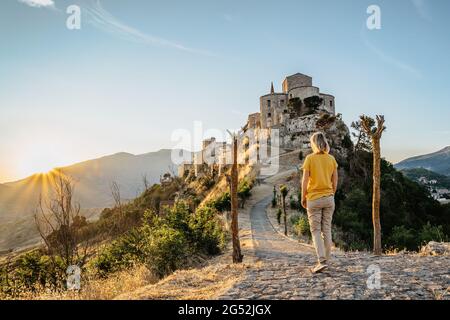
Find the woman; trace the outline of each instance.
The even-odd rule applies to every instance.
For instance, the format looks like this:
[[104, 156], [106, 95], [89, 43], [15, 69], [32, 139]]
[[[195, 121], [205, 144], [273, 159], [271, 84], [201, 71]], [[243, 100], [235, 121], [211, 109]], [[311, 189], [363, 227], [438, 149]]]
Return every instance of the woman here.
[[314, 273], [320, 272], [327, 268], [327, 263], [330, 259], [330, 255], [332, 242], [331, 229], [332, 216], [335, 208], [334, 195], [336, 191], [338, 180], [337, 163], [334, 157], [329, 154], [330, 148], [325, 136], [322, 132], [317, 132], [312, 135], [310, 139], [313, 153], [307, 156], [303, 165], [302, 196], [302, 205], [307, 211], [311, 234], [318, 259], [318, 264], [310, 270]]

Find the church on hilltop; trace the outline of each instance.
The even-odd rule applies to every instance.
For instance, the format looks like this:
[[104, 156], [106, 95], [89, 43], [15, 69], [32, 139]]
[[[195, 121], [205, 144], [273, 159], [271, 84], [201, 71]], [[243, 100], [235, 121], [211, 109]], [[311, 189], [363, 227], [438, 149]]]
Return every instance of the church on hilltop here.
[[260, 112], [249, 115], [248, 122], [248, 128], [254, 128], [258, 127], [263, 129], [275, 127], [279, 125], [287, 124], [287, 120], [313, 114], [327, 113], [331, 115], [335, 115], [335, 100], [334, 96], [320, 92], [319, 88], [312, 85], [312, 77], [299, 73], [285, 77], [282, 86], [282, 92], [276, 93], [272, 82], [270, 93], [260, 97]]

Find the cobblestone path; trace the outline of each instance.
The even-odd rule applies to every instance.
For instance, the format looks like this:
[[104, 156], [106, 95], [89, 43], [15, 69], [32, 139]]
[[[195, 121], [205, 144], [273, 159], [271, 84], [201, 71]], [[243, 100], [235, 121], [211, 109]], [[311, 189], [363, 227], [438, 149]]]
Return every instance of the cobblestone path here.
[[218, 299], [449, 299], [450, 275], [450, 256], [420, 256], [416, 254], [401, 254], [376, 257], [368, 253], [354, 252], [350, 253], [334, 252], [332, 262], [328, 270], [320, 274], [313, 274], [308, 270], [316, 261], [314, 252], [311, 247], [289, 239], [274, 229], [266, 214], [266, 208], [271, 200], [270, 195], [254, 205], [250, 211], [251, 233], [253, 240], [253, 253], [257, 263], [247, 269], [244, 280], [234, 286]]

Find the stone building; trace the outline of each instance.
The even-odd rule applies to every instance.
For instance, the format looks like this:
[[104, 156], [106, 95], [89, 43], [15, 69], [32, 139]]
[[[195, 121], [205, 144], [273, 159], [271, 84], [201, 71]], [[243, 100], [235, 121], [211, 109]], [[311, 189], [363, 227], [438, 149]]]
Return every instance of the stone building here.
[[[299, 72], [284, 79], [281, 93], [275, 92], [273, 82], [269, 94], [260, 97], [260, 112], [250, 114], [245, 125], [238, 134], [238, 163], [253, 165], [257, 164], [264, 165], [281, 155], [290, 155], [294, 158], [286, 162], [298, 162], [299, 156], [290, 154], [295, 150], [305, 154], [310, 153], [310, 144], [309, 139], [311, 134], [322, 129], [318, 127], [318, 120], [323, 121], [324, 117], [329, 120], [330, 124], [326, 130], [328, 139], [335, 153], [343, 153], [342, 141], [349, 136], [349, 131], [342, 119], [340, 114], [335, 115], [335, 100], [334, 96], [320, 92], [319, 88], [312, 85], [312, 78]], [[222, 173], [232, 164], [231, 145], [224, 142], [219, 142], [213, 137], [203, 141], [202, 150], [193, 153], [191, 161], [183, 164], [179, 168], [179, 175], [193, 174], [198, 177], [207, 174]], [[272, 151], [273, 147], [277, 150], [273, 155]]]
[[291, 105], [296, 101], [299, 105], [298, 116], [307, 115], [312, 110], [308, 110], [308, 98], [316, 97], [321, 103], [317, 108], [317, 110], [313, 110], [314, 113], [324, 113], [335, 114], [335, 101], [334, 96], [320, 92], [319, 88], [312, 85], [312, 78], [301, 73], [297, 73], [286, 77], [282, 84], [282, 93], [276, 93], [272, 84], [270, 93], [260, 97], [260, 122], [261, 128], [270, 128], [274, 126], [286, 123], [288, 119], [292, 118], [292, 114]]

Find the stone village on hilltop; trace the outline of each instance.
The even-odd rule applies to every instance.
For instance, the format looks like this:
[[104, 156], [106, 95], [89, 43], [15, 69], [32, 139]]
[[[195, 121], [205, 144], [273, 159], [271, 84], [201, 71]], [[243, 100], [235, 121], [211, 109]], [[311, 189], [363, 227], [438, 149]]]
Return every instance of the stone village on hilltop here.
[[[320, 119], [324, 120], [331, 119], [328, 124], [327, 131], [335, 133], [331, 139], [333, 145], [333, 139], [337, 139], [336, 145], [340, 145], [342, 140], [350, 132], [339, 116], [335, 114], [335, 97], [329, 94], [321, 93], [318, 87], [313, 86], [312, 77], [299, 73], [285, 77], [282, 86], [282, 92], [276, 93], [272, 83], [270, 93], [260, 97], [260, 112], [249, 115], [246, 125], [238, 132], [239, 142], [239, 150], [238, 163], [243, 164], [268, 163], [271, 157], [279, 155], [280, 164], [293, 164], [299, 160], [298, 152], [309, 153], [310, 147], [309, 138], [312, 133], [320, 129], [318, 125]], [[213, 137], [203, 140], [201, 151], [191, 153], [191, 159], [181, 164], [178, 169], [179, 176], [195, 175], [197, 177], [209, 173], [216, 172], [220, 175], [231, 163], [231, 145], [224, 142], [220, 142]], [[270, 153], [271, 147], [276, 143], [277, 151], [276, 155]], [[297, 151], [295, 155], [282, 157], [293, 151]], [[276, 138], [278, 142], [272, 141]]]

